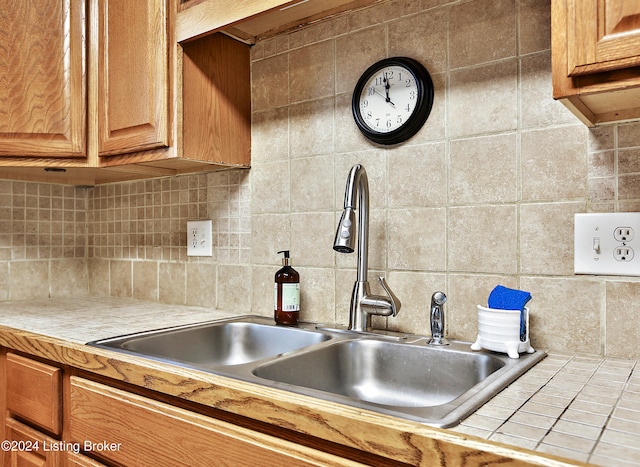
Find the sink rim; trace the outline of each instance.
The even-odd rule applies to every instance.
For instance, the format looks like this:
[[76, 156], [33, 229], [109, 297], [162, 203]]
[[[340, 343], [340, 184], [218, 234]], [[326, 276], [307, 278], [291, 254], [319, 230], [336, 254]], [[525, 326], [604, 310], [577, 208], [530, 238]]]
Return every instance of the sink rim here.
[[[237, 317], [218, 319], [182, 325], [159, 328], [145, 331], [130, 333], [88, 342], [87, 345], [156, 361], [211, 373], [227, 373], [223, 369], [245, 365], [274, 358], [294, 352], [332, 340], [333, 336], [324, 331], [316, 330], [315, 325], [304, 323], [297, 326], [276, 326], [270, 318], [254, 315], [243, 315]], [[143, 352], [124, 347], [128, 342], [147, 338], [167, 336], [181, 331], [196, 330], [200, 328], [221, 327], [236, 323], [241, 324], [254, 324], [263, 327], [280, 329], [287, 333], [291, 332], [298, 333], [311, 333], [326, 337], [323, 340], [298, 348], [263, 356], [240, 363], [228, 364], [213, 364], [203, 365], [193, 361], [170, 357], [153, 353]]]
[[[367, 410], [377, 413], [414, 421], [427, 425], [442, 428], [455, 426], [487, 402], [546, 356], [546, 352], [538, 350], [530, 354], [520, 354], [520, 358], [513, 359], [504, 354], [486, 350], [474, 351], [470, 349], [471, 343], [450, 338], [447, 346], [428, 346], [429, 337], [385, 331], [360, 333], [318, 324], [301, 322], [293, 326], [276, 325], [271, 318], [257, 315], [242, 315], [238, 316], [126, 334], [88, 342], [87, 345], [170, 365], [235, 379], [274, 389]], [[403, 346], [420, 346], [436, 352], [460, 351], [470, 354], [485, 355], [504, 361], [505, 365], [450, 402], [436, 406], [423, 408], [383, 405], [337, 394], [263, 378], [254, 373], [258, 368], [301, 356], [315, 351], [319, 351], [330, 345], [336, 345], [363, 340], [381, 341]], [[321, 334], [330, 337], [324, 341], [294, 350], [236, 365], [223, 365], [212, 367], [205, 367], [190, 363], [141, 353], [104, 344], [114, 341], [209, 325], [222, 325], [234, 322], [244, 322]]]
[[538, 350], [531, 354], [521, 354], [519, 359], [513, 359], [504, 354], [483, 350], [473, 352], [470, 348], [471, 343], [457, 340], [449, 340], [450, 344], [446, 346], [428, 346], [428, 337], [408, 343], [400, 343], [395, 345], [420, 347], [435, 352], [459, 352], [471, 355], [485, 356], [502, 361], [504, 365], [481, 381], [450, 401], [441, 405], [418, 407], [397, 406], [366, 401], [339, 394], [265, 378], [256, 374], [259, 369], [273, 365], [279, 365], [307, 354], [324, 351], [328, 346], [337, 346], [359, 341], [381, 341], [375, 337], [363, 336], [340, 341], [334, 341], [320, 348], [307, 349], [271, 362], [263, 363], [255, 367], [252, 373], [258, 378], [267, 382], [262, 384], [291, 392], [373, 411], [406, 419], [441, 428], [455, 426], [487, 402], [546, 356], [545, 352]]

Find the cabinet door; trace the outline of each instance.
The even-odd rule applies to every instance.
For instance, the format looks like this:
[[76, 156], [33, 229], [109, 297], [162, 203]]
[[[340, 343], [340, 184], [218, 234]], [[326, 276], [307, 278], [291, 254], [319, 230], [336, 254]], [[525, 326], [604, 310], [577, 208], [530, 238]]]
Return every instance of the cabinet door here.
[[7, 156], [86, 157], [86, 105], [84, 36], [85, 32], [85, 2], [81, 0], [54, 1], [48, 0], [32, 0], [26, 1], [0, 0], [0, 86], [0, 155]]
[[5, 438], [10, 444], [12, 448], [9, 450], [4, 450], [4, 467], [56, 467], [62, 465], [61, 455], [61, 451], [56, 451], [53, 447], [59, 445], [60, 442], [45, 435], [35, 430], [12, 419], [7, 419]]
[[61, 434], [62, 428], [62, 370], [58, 368], [24, 357], [7, 352], [5, 365], [6, 377], [6, 408], [12, 414], [56, 435]]
[[102, 446], [94, 451], [96, 456], [121, 465], [163, 465], [195, 467], [217, 465], [224, 466], [247, 465], [298, 467], [316, 465], [354, 467], [362, 464], [275, 437], [191, 412], [72, 375], [70, 379], [70, 441], [81, 443], [85, 446], [89, 443]]
[[568, 76], [577, 76], [640, 66], [640, 1], [618, 0], [566, 0], [567, 4], [568, 30]]
[[168, 89], [167, 0], [99, 0], [98, 121], [98, 150], [100, 155], [119, 154], [168, 146]]

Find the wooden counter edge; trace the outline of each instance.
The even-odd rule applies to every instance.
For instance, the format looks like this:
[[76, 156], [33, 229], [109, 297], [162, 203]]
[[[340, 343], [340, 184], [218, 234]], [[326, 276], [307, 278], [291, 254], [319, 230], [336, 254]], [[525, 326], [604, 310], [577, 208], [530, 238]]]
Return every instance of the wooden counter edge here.
[[489, 441], [468, 435], [427, 426], [418, 423], [301, 395], [292, 396], [289, 392], [208, 373], [166, 364], [4, 326], [0, 326], [0, 346], [22, 352], [98, 375], [242, 416], [413, 465], [481, 465], [582, 466], [588, 464]]

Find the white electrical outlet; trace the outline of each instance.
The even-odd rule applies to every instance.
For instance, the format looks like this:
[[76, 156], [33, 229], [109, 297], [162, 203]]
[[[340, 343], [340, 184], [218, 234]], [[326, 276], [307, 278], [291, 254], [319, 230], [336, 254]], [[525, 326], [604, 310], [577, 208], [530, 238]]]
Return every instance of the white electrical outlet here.
[[199, 221], [187, 221], [187, 256], [213, 256], [212, 239], [212, 220], [203, 220]]
[[599, 213], [575, 214], [574, 261], [574, 269], [576, 274], [590, 274], [640, 276], [640, 213]]

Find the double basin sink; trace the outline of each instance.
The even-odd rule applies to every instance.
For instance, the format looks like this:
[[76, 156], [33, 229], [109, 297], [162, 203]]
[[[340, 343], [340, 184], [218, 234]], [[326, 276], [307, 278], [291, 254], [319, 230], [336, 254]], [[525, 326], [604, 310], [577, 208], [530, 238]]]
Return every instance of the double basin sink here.
[[543, 358], [544, 352], [522, 355], [517, 359], [486, 351], [473, 352], [469, 343], [452, 341], [446, 346], [428, 346], [428, 337], [350, 332], [303, 323], [294, 327], [275, 326], [270, 318], [255, 316], [242, 316], [236, 318], [152, 331], [90, 342], [91, 345], [217, 374], [416, 421], [433, 426], [448, 427], [456, 425]]

